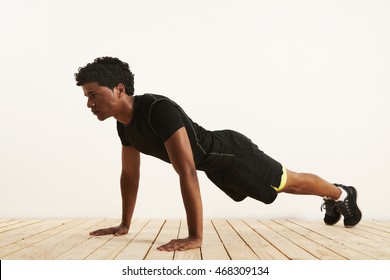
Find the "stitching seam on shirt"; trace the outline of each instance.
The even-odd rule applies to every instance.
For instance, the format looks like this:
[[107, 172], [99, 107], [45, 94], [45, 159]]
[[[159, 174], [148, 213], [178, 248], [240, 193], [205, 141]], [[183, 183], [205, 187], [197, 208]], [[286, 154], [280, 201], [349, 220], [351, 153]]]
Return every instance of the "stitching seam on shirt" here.
[[226, 156], [235, 157], [235, 154], [231, 154], [219, 153], [211, 152], [208, 154], [222, 156]]

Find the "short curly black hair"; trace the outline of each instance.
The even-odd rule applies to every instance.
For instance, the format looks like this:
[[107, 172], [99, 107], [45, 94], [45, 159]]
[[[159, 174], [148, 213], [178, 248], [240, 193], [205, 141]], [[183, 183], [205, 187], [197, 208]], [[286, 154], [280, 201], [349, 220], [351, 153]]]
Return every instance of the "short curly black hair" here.
[[93, 82], [97, 82], [101, 86], [105, 86], [113, 90], [116, 86], [120, 83], [124, 84], [126, 94], [131, 96], [134, 95], [134, 75], [131, 71], [128, 64], [122, 61], [117, 58], [111, 57], [100, 57], [95, 59], [93, 63], [89, 63], [85, 66], [78, 69], [78, 73], [74, 74], [77, 84], [77, 86], [81, 86], [87, 83]]

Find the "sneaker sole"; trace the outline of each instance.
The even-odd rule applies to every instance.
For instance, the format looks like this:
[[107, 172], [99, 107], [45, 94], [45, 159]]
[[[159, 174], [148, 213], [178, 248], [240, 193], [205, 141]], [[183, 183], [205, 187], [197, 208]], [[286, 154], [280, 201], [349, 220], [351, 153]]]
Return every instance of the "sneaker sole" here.
[[325, 224], [329, 226], [332, 226], [336, 224], [340, 221], [342, 215], [340, 214], [339, 218], [337, 219], [338, 220], [333, 223], [327, 223], [324, 221]]
[[358, 209], [358, 214], [359, 218], [357, 222], [355, 224], [351, 225], [345, 225], [345, 224], [343, 225], [347, 228], [352, 228], [356, 227], [361, 220], [362, 216], [362, 214], [359, 207], [357, 203], [358, 194], [356, 189], [353, 186], [352, 189], [352, 193], [353, 191], [356, 198], [356, 205]]

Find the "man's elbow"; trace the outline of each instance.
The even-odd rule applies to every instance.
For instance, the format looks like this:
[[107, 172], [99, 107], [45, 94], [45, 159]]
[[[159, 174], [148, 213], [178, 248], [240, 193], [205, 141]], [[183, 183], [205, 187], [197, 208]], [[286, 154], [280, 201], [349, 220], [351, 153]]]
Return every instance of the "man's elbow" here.
[[194, 168], [185, 168], [183, 169], [178, 171], [178, 174], [181, 179], [194, 180], [198, 181], [197, 170]]

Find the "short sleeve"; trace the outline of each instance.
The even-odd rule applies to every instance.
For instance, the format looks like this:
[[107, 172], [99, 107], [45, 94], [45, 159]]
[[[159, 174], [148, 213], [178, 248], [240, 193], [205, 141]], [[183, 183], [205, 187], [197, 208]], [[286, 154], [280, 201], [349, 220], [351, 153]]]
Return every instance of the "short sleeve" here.
[[150, 111], [150, 124], [154, 133], [161, 138], [163, 142], [164, 142], [178, 130], [184, 126], [180, 109], [177, 105], [168, 99], [163, 99], [155, 102], [152, 107]]

